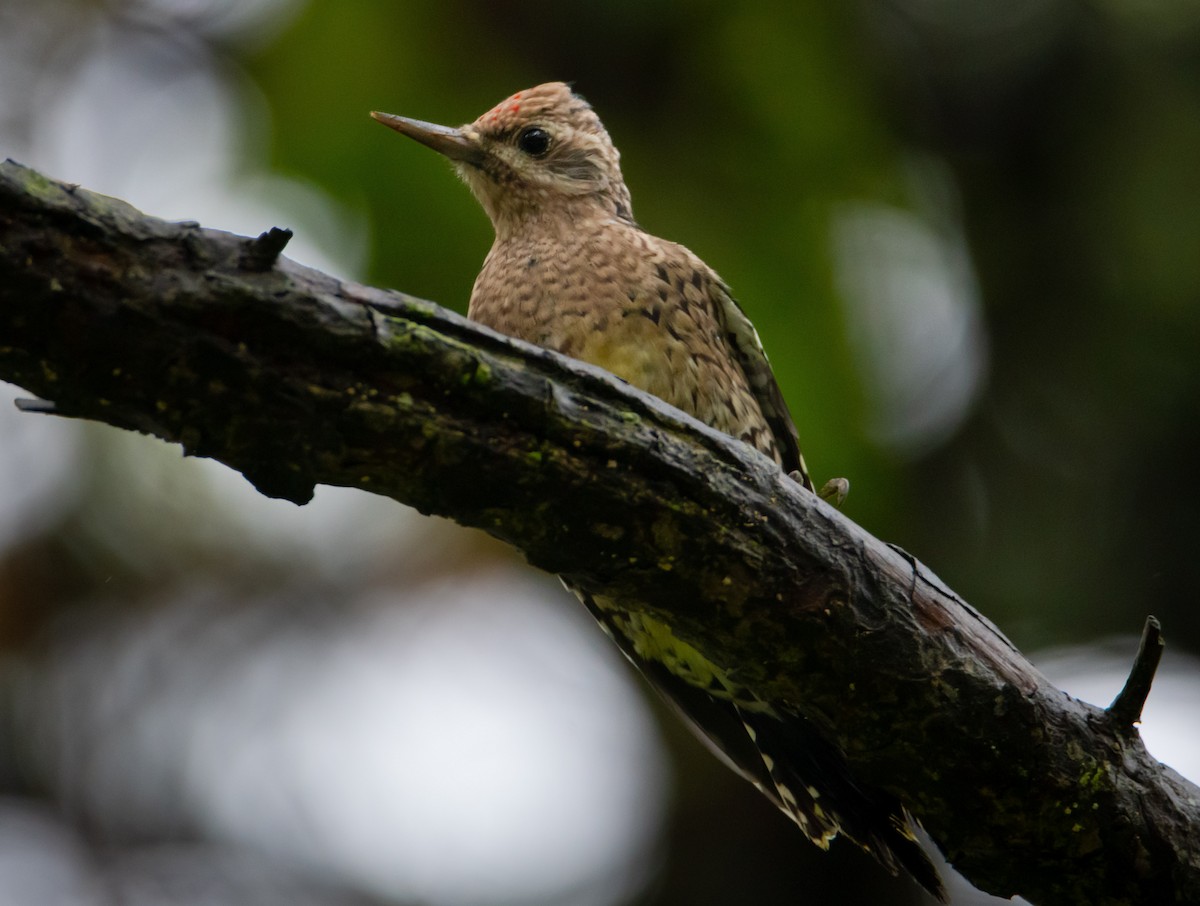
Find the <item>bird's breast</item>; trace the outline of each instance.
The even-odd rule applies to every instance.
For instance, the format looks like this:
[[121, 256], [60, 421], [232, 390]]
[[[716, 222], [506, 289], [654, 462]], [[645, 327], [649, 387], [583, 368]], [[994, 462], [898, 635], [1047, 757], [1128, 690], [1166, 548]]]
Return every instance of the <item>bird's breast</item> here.
[[641, 267], [632, 252], [600, 241], [566, 244], [554, 241], [530, 241], [494, 246], [473, 288], [469, 317], [499, 331], [602, 367], [644, 390], [664, 397], [669, 393], [673, 375], [684, 356], [685, 339], [678, 332], [672, 333], [661, 320], [662, 304], [647, 305], [639, 274]]
[[667, 260], [643, 239], [644, 233], [628, 230], [586, 235], [565, 243], [552, 236], [494, 245], [473, 288], [469, 317], [496, 330], [604, 368], [638, 388], [656, 396], [712, 426], [775, 456], [772, 438], [743, 372], [735, 360], [715, 315], [711, 281], [705, 281], [690, 258]]

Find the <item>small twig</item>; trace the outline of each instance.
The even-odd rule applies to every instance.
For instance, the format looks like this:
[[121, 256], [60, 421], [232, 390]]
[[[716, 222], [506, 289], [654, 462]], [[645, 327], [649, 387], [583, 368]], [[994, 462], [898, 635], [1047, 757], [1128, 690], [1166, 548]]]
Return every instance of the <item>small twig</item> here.
[[1132, 730], [1135, 724], [1140, 721], [1143, 707], [1147, 698], [1165, 646], [1160, 623], [1156, 617], [1148, 615], [1133, 666], [1124, 687], [1105, 711], [1121, 730]]
[[241, 267], [253, 271], [265, 271], [271, 268], [293, 235], [290, 229], [273, 227], [268, 231], [264, 232], [254, 239], [246, 243], [239, 260]]
[[24, 412], [43, 414], [58, 414], [59, 411], [56, 404], [52, 401], [30, 398], [18, 398], [14, 400], [14, 404], [19, 411]]

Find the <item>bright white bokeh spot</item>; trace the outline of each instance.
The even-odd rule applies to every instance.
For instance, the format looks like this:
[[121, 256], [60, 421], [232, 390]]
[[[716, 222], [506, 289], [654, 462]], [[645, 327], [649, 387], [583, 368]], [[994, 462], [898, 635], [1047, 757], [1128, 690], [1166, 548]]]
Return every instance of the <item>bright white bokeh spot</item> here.
[[281, 657], [303, 656], [309, 668], [300, 696], [279, 720], [278, 734], [231, 765], [218, 758], [192, 778], [200, 788], [222, 790], [210, 800], [207, 819], [214, 828], [261, 846], [272, 846], [292, 816], [248, 811], [240, 804], [265, 782], [282, 787], [279, 802], [302, 800], [308, 826], [307, 840], [289, 840], [306, 859], [363, 879], [375, 890], [401, 899], [445, 903], [520, 902], [626, 875], [658, 831], [664, 804], [664, 766], [638, 697], [589, 643], [581, 644], [572, 621], [556, 619], [551, 609], [528, 602], [545, 587], [501, 579], [443, 588], [424, 597], [419, 609], [379, 607], [313, 664], [306, 652], [280, 651]]
[[0, 797], [0, 906], [91, 906], [99, 902], [86, 846], [73, 829], [64, 826], [50, 806], [16, 798]]
[[[898, 452], [916, 454], [940, 443], [963, 422], [980, 391], [987, 368], [987, 344], [977, 288], [965, 240], [951, 223], [938, 223], [930, 216], [874, 203], [845, 204], [836, 213], [832, 227], [834, 266], [851, 346], [862, 380], [868, 406], [868, 430], [878, 442]], [[942, 211], [948, 204], [939, 197], [949, 192], [933, 167], [918, 171], [932, 202], [925, 207]]]
[[201, 831], [322, 872], [354, 888], [397, 901], [463, 904], [548, 902], [568, 897], [575, 904], [617, 904], [637, 892], [649, 878], [669, 794], [669, 774], [654, 724], [608, 643], [566, 594], [549, 583], [498, 573], [439, 583], [408, 596], [377, 590], [364, 600], [326, 604], [316, 595], [225, 604], [210, 591], [184, 596], [143, 617], [101, 613], [63, 638], [45, 671], [29, 675], [19, 712], [31, 764], [58, 765], [51, 782], [59, 796], [115, 831], [137, 834]]

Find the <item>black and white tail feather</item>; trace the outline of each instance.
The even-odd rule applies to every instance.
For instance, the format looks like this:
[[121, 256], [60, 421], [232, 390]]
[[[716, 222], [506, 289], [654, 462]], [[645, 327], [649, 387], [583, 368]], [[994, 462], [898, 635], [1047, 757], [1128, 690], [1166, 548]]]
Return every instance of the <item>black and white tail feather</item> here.
[[[894, 875], [906, 870], [920, 885], [944, 903], [948, 899], [939, 875], [914, 834], [912, 817], [893, 795], [860, 785], [850, 776], [843, 756], [802, 715], [741, 694], [719, 669], [695, 663], [700, 654], [683, 642], [664, 643], [663, 633], [670, 633], [662, 624], [622, 612], [614, 603], [584, 593], [565, 582], [621, 650], [722, 762], [744, 777], [795, 822], [811, 841], [825, 850], [839, 833], [853, 841], [874, 857]], [[647, 633], [658, 638], [647, 645]]]

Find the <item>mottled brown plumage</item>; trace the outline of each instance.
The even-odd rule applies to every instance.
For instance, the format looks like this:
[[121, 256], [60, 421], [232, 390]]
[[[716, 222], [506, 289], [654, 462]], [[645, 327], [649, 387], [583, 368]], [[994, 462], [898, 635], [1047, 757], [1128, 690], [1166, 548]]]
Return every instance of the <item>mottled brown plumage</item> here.
[[[373, 114], [378, 120], [448, 156], [483, 206], [495, 227], [495, 241], [473, 288], [469, 317], [505, 333], [595, 364], [769, 455], [811, 491], [792, 420], [755, 331], [717, 274], [687, 248], [644, 232], [635, 221], [614, 145], [593, 109], [565, 84], [555, 82], [516, 93], [470, 124], [454, 130], [387, 114]], [[724, 760], [754, 784], [823, 848], [839, 831], [853, 839], [895, 873], [902, 866], [937, 896], [944, 896], [937, 874], [914, 838], [907, 812], [894, 797], [855, 782], [841, 757], [792, 703], [765, 701], [739, 686], [730, 673], [672, 631], [669, 626], [619, 602], [573, 590], [626, 654]]]
[[[620, 171], [618, 153], [594, 110], [564, 83], [549, 83], [515, 94], [451, 136], [446, 129], [430, 132], [427, 124], [382, 114], [376, 118], [450, 156], [494, 223], [496, 237], [471, 294], [469, 317], [494, 329], [604, 367], [633, 384], [771, 456], [811, 489], [792, 420], [755, 330], [714, 271], [685, 247], [644, 232], [633, 219], [631, 200]], [[546, 136], [545, 150], [532, 154], [520, 147], [533, 129]]]

